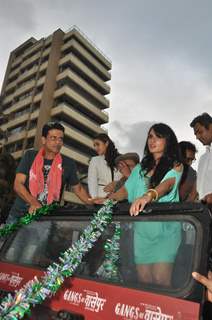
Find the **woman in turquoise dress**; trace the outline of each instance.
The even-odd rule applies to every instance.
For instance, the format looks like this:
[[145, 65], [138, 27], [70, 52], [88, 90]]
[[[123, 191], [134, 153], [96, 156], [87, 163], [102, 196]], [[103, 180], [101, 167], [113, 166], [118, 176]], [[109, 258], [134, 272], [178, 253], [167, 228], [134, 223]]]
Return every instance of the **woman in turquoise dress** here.
[[[134, 169], [123, 187], [117, 192], [110, 195], [110, 198], [119, 201], [125, 198], [131, 203], [130, 212], [130, 216], [135, 216], [142, 212], [145, 206], [152, 201], [165, 202], [179, 202], [179, 196], [178, 189], [183, 169], [177, 139], [172, 129], [165, 124], [160, 123], [152, 126], [149, 131], [142, 161]], [[134, 222], [134, 257], [139, 279], [143, 282], [160, 284], [166, 286], [170, 286], [173, 265], [181, 240], [181, 227], [179, 222]]]

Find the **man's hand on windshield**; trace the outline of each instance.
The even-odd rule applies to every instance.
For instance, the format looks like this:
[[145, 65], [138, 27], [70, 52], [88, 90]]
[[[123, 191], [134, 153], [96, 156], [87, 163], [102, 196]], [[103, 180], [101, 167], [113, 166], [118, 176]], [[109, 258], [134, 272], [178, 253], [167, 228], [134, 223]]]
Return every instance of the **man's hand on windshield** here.
[[196, 272], [193, 272], [192, 274], [193, 278], [203, 285], [207, 288], [207, 297], [208, 301], [212, 302], [212, 273], [210, 270], [208, 273], [208, 278]]
[[38, 200], [37, 202], [36, 198], [33, 202], [31, 202], [28, 212], [31, 214], [32, 214], [38, 209], [42, 207], [42, 206]]

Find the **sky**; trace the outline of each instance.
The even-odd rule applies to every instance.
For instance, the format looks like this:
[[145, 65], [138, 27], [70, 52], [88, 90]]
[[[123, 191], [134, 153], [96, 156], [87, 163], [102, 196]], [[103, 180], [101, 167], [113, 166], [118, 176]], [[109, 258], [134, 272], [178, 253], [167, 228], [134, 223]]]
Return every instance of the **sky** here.
[[179, 141], [188, 140], [195, 143], [199, 151], [197, 159], [204, 152], [204, 148], [195, 138], [189, 124], [194, 117], [204, 112], [212, 113], [212, 21], [211, 17], [212, 7], [212, 0], [109, 0], [105, 1], [99, 0], [35, 0], [0, 0], [0, 86], [1, 86], [10, 51], [32, 36], [38, 39], [49, 35], [58, 28], [66, 31], [75, 24], [112, 60], [112, 80], [108, 83], [111, 87], [111, 93], [108, 97], [110, 101], [108, 132], [121, 152], [137, 151], [141, 156], [147, 132], [152, 123], [159, 122], [167, 123], [175, 132]]

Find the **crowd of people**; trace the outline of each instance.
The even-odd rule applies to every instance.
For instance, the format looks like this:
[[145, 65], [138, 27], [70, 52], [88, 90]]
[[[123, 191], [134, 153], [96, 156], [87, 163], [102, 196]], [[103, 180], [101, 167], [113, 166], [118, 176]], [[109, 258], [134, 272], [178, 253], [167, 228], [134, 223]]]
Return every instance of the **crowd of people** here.
[[[206, 147], [206, 151], [200, 158], [197, 173], [191, 166], [196, 156], [197, 150], [194, 144], [188, 141], [178, 141], [174, 131], [165, 123], [155, 123], [149, 130], [142, 159], [134, 152], [123, 154], [119, 153], [114, 143], [107, 134], [98, 134], [94, 140], [94, 146], [97, 156], [91, 158], [88, 170], [88, 190], [83, 187], [78, 178], [76, 165], [74, 161], [60, 153], [63, 144], [64, 128], [61, 124], [56, 122], [48, 123], [42, 128], [42, 147], [39, 151], [29, 150], [25, 153], [18, 166], [14, 181], [14, 189], [17, 196], [7, 218], [6, 223], [12, 223], [27, 212], [31, 213], [45, 204], [50, 204], [55, 201], [60, 201], [65, 186], [71, 185], [74, 193], [87, 205], [102, 204], [108, 198], [117, 201], [127, 200], [131, 205], [129, 212], [131, 216], [136, 216], [141, 213], [147, 204], [154, 201], [161, 202], [187, 202], [200, 201], [207, 204], [212, 204], [212, 118], [208, 113], [203, 113], [195, 118], [190, 125], [197, 139]], [[166, 286], [170, 285], [173, 264], [181, 241], [181, 227], [179, 222], [172, 223], [152, 222], [134, 222], [134, 256], [139, 279], [143, 282], [162, 284]], [[196, 279], [202, 281], [201, 275], [193, 274]], [[208, 277], [207, 281], [212, 281]]]

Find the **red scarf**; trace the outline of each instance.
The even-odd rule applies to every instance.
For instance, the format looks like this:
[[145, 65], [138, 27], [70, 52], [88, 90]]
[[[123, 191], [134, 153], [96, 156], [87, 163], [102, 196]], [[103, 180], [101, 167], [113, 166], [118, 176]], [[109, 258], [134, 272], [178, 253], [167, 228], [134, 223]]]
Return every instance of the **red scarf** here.
[[[47, 204], [51, 204], [54, 201], [59, 201], [62, 183], [62, 158], [59, 152], [54, 158], [51, 167], [50, 171], [47, 178], [48, 194], [47, 200]], [[31, 167], [29, 175], [29, 189], [31, 194], [36, 198], [44, 189], [44, 177], [43, 172], [44, 160], [44, 156], [45, 152], [43, 147], [38, 153], [35, 158]]]

